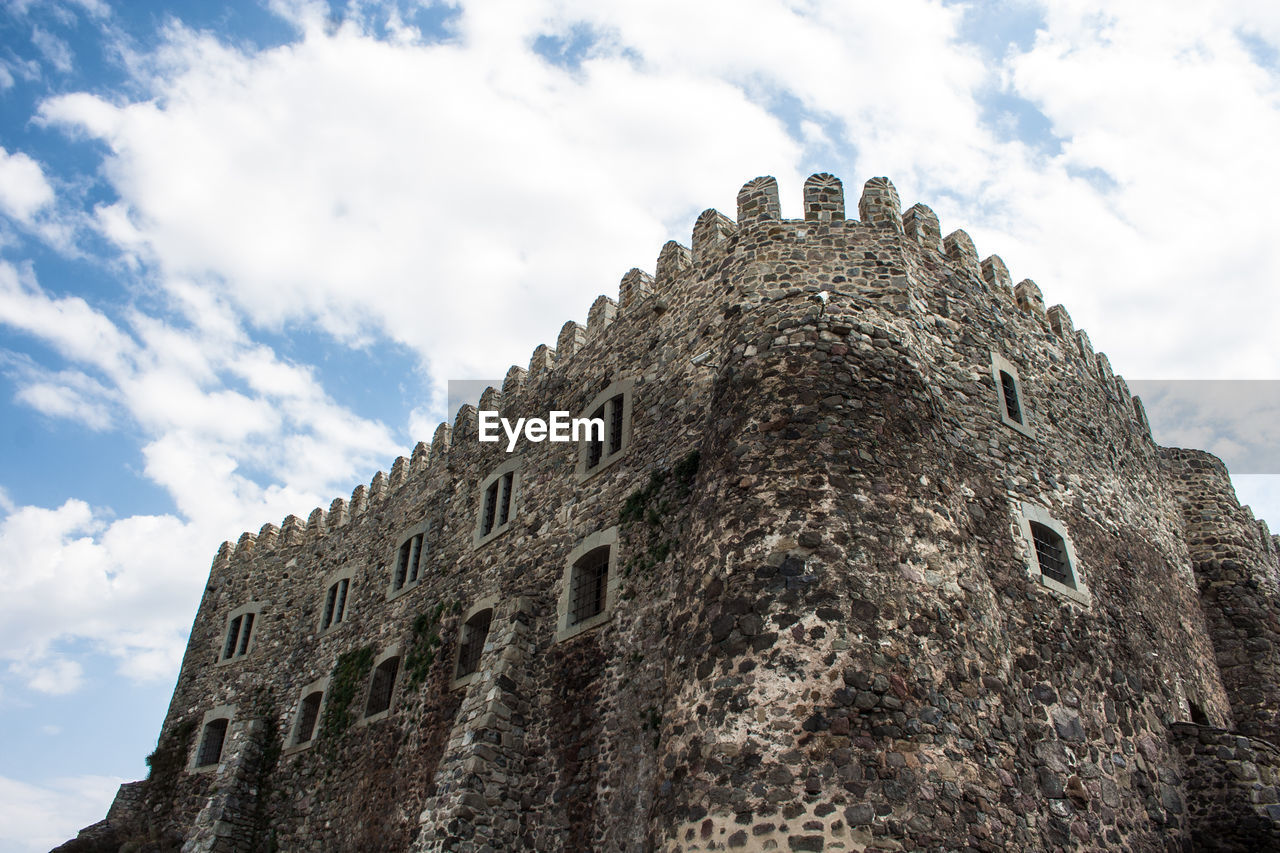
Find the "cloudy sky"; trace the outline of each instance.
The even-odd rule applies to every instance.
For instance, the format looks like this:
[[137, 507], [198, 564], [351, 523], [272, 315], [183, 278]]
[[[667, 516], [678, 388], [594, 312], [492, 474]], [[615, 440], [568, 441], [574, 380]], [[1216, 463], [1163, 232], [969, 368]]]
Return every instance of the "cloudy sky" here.
[[1280, 522], [1280, 382], [1279, 302], [1280, 259], [1273, 209], [1280, 192], [1280, 6], [1269, 0], [1000, 0], [996, 2], [760, 0], [455, 0], [439, 3], [284, 0], [168, 4], [154, 0], [6, 0], [0, 8], [0, 715], [0, 851], [44, 850], [102, 816], [118, 781], [144, 776], [209, 564], [220, 541], [348, 495], [444, 420], [446, 380], [500, 375], [587, 310], [632, 265], [650, 269], [664, 240], [687, 241], [696, 214], [711, 205], [732, 215], [737, 188], [757, 174], [779, 178], [784, 216], [798, 216], [802, 178], [817, 170], [843, 176], [852, 204], [867, 177], [890, 175], [905, 203], [930, 203], [947, 231], [965, 227], [983, 255], [1000, 253], [1017, 279], [1032, 277], [1130, 380], [1179, 380], [1145, 387], [1158, 440], [1221, 452], [1258, 515]]

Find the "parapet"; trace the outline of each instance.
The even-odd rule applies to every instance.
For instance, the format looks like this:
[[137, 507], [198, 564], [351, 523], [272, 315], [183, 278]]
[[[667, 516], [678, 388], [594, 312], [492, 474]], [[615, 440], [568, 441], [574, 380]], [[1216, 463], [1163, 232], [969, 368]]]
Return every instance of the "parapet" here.
[[936, 213], [929, 207], [921, 203], [917, 203], [907, 210], [903, 217], [904, 232], [925, 247], [940, 253], [943, 249], [940, 225]]
[[845, 217], [845, 202], [842, 181], [830, 173], [818, 173], [809, 177], [804, 183], [803, 196], [804, 218], [808, 221], [842, 221]]
[[866, 182], [859, 203], [859, 216], [862, 223], [873, 226], [889, 228], [899, 232], [903, 232], [903, 224], [901, 212], [901, 203], [896, 189], [888, 177], [875, 177]]
[[739, 192], [737, 198], [738, 227], [760, 220], [776, 220], [781, 218], [777, 181], [771, 175], [756, 178], [746, 183]]

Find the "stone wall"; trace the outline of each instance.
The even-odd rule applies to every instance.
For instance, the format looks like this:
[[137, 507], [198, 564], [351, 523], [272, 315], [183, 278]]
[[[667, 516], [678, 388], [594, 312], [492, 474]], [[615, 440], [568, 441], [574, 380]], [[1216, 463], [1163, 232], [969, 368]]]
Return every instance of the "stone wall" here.
[[1227, 730], [1182, 723], [1173, 725], [1170, 735], [1183, 761], [1182, 769], [1190, 804], [1188, 818], [1191, 842], [1195, 850], [1241, 853], [1280, 849], [1280, 750], [1269, 741], [1249, 738]]
[[[1188, 836], [1184, 757], [1170, 741], [1171, 725], [1196, 715], [1230, 726], [1233, 702], [1249, 704], [1243, 679], [1225, 686], [1200, 603], [1205, 575], [1183, 529], [1188, 487], [1169, 485], [1169, 459], [1152, 441], [1140, 403], [1059, 305], [1047, 309], [1034, 282], [1013, 283], [1001, 259], [980, 257], [964, 231], [946, 235], [923, 204], [902, 213], [896, 189], [883, 177], [870, 180], [850, 220], [838, 178], [816, 174], [804, 187], [805, 220], [782, 220], [774, 179], [749, 181], [738, 197], [737, 222], [713, 210], [697, 218], [690, 247], [667, 243], [651, 276], [635, 269], [591, 307], [585, 327], [571, 322], [480, 402], [510, 418], [584, 409], [608, 387], [629, 388], [630, 445], [611, 463], [586, 472], [575, 445], [521, 442], [514, 457], [477, 439], [474, 407], [346, 499], [224, 545], [215, 559], [163, 731], [135, 838], [185, 839], [189, 849], [624, 850], [1181, 849]], [[561, 623], [571, 554], [606, 533], [613, 543], [612, 609], [601, 625], [566, 638]], [[475, 534], [486, 480], [514, 458], [517, 475], [511, 523], [489, 537]], [[206, 711], [234, 707], [232, 733], [217, 771], [188, 769]], [[454, 681], [459, 633], [467, 614], [488, 601], [494, 613], [476, 677]], [[1038, 519], [1059, 529], [1075, 575], [1066, 585], [1044, 576], [1027, 533]], [[401, 667], [390, 712], [365, 719], [362, 710], [375, 661], [398, 653]], [[315, 740], [291, 742], [304, 688], [327, 680], [326, 704]], [[221, 661], [229, 614], [251, 603], [259, 608], [249, 653]], [[422, 529], [427, 555], [419, 582], [392, 589], [400, 544]], [[335, 577], [350, 579], [346, 619], [322, 629], [325, 592]], [[1015, 384], [1022, 412], [1013, 420], [1000, 389], [1002, 369]], [[1268, 600], [1252, 599], [1259, 626], [1276, 613]], [[1266, 725], [1266, 695], [1250, 706], [1255, 724]]]

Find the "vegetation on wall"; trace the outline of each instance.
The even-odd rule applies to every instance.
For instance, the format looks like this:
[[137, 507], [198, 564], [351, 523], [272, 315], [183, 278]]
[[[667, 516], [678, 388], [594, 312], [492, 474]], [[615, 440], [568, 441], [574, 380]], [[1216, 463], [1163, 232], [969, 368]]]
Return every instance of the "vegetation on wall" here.
[[375, 654], [373, 646], [366, 646], [342, 654], [337, 660], [329, 683], [329, 694], [322, 718], [319, 736], [325, 738], [331, 745], [354, 722], [355, 716], [350, 707], [360, 693], [371, 670]]
[[418, 615], [413, 622], [411, 639], [405, 657], [405, 689], [414, 690], [425, 682], [436, 659], [437, 651], [442, 641], [439, 632], [440, 619], [445, 610], [444, 603], [437, 603], [434, 607]]
[[629, 575], [634, 570], [646, 570], [664, 561], [675, 546], [674, 540], [664, 535], [664, 520], [677, 505], [683, 503], [690, 493], [699, 467], [700, 453], [695, 449], [669, 469], [659, 469], [651, 472], [648, 483], [628, 496], [620, 512], [620, 522], [629, 537], [637, 532], [631, 528], [643, 522], [644, 540], [642, 547], [633, 550], [623, 573]]

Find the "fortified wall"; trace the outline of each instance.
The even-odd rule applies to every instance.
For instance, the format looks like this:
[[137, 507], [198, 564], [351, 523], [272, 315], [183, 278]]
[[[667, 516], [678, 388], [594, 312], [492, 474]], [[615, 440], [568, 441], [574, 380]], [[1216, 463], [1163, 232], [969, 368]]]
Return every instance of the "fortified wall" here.
[[697, 219], [690, 248], [668, 242], [651, 275], [634, 268], [589, 310], [479, 401], [512, 420], [562, 409], [606, 422], [598, 443], [480, 443], [472, 406], [349, 498], [223, 545], [215, 559], [147, 780], [123, 786], [110, 815], [61, 850], [764, 851], [1273, 849], [1280, 818], [1280, 619], [1276, 539], [1238, 503], [1221, 463], [1204, 452], [1158, 448], [1139, 401], [1061, 306], [1047, 308], [1034, 281], [1014, 283], [999, 256], [981, 259], [963, 230], [945, 236], [929, 207], [902, 208], [887, 179], [868, 180], [852, 219], [838, 178], [820, 173], [804, 183], [804, 220], [781, 219], [775, 180], [759, 177], [740, 191], [736, 222], [711, 209]]

